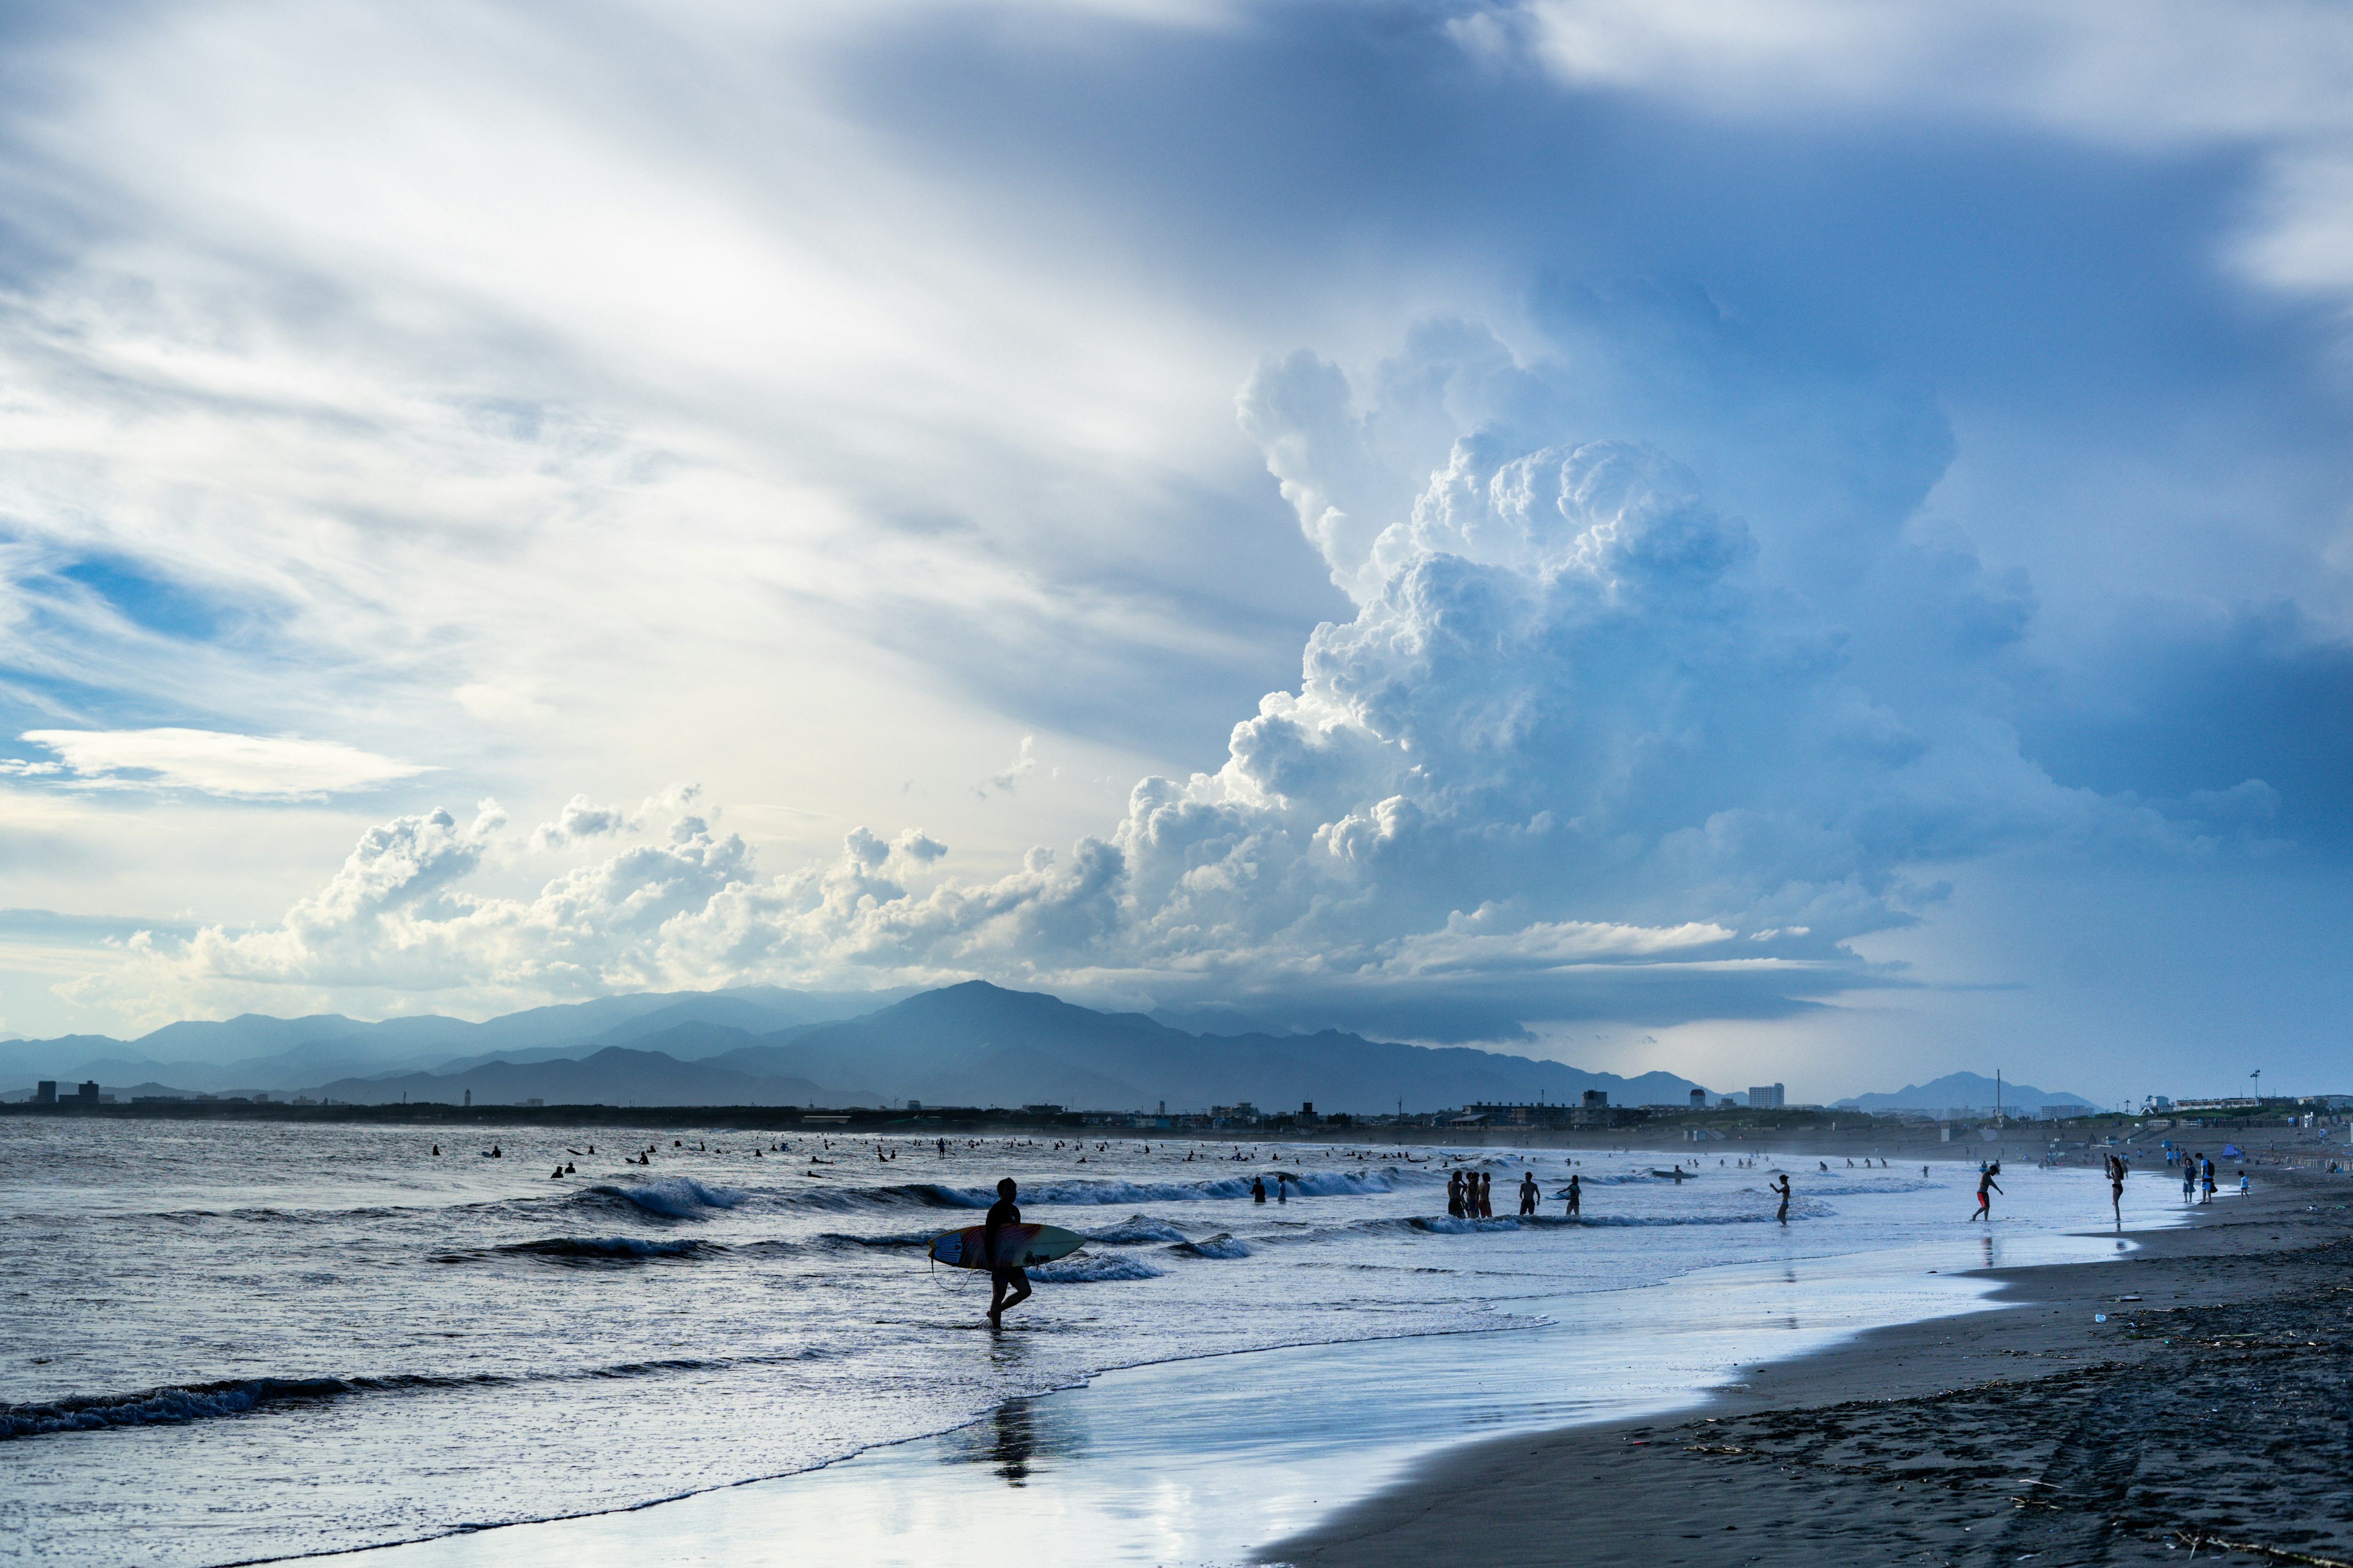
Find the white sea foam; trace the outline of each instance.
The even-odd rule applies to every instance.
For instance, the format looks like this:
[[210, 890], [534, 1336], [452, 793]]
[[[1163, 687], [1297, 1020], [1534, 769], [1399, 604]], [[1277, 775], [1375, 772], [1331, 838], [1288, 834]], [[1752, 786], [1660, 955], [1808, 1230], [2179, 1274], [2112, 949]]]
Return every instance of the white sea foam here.
[[1091, 1242], [1103, 1245], [1132, 1246], [1180, 1242], [1186, 1239], [1184, 1233], [1174, 1226], [1142, 1214], [1135, 1214], [1112, 1226], [1085, 1233]]
[[749, 1194], [730, 1187], [707, 1184], [692, 1176], [666, 1176], [643, 1184], [597, 1184], [586, 1188], [582, 1195], [606, 1200], [619, 1199], [647, 1213], [681, 1219], [702, 1217], [713, 1210], [735, 1208], [748, 1201]]
[[1251, 1256], [1251, 1248], [1228, 1233], [1221, 1232], [1197, 1241], [1181, 1241], [1166, 1248], [1168, 1252], [1178, 1256], [1223, 1260], [1238, 1259]]
[[1127, 1253], [1101, 1256], [1082, 1253], [1029, 1269], [1029, 1277], [1035, 1281], [1054, 1284], [1067, 1284], [1139, 1280], [1161, 1278], [1163, 1271]]

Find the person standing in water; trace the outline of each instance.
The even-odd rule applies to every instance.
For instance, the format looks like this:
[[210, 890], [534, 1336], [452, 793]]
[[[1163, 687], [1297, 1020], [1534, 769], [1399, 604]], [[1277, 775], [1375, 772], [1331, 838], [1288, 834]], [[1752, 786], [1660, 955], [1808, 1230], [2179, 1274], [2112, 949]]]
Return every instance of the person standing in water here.
[[1982, 1168], [1977, 1191], [1978, 1207], [1971, 1216], [1972, 1221], [1982, 1219], [1990, 1224], [1989, 1192], [2001, 1192], [1995, 1179], [1994, 1168]]
[[1777, 1213], [1777, 1222], [1785, 1227], [1788, 1224], [1789, 1205], [1791, 1200], [1791, 1188], [1788, 1175], [1782, 1172], [1778, 1177], [1778, 1185], [1767, 1189], [1778, 1194], [1778, 1203]]
[[1524, 1216], [1534, 1216], [1537, 1212], [1539, 1189], [1532, 1171], [1524, 1171], [1523, 1178], [1519, 1186], [1520, 1205], [1519, 1214]]
[[2123, 1157], [2111, 1152], [2105, 1156], [2112, 1194], [2112, 1209], [2116, 1227], [2121, 1228], [2121, 1197], [2128, 1167]]
[[1458, 1170], [1450, 1172], [1448, 1183], [1448, 1212], [1451, 1217], [1464, 1217], [1465, 1212], [1462, 1173]]
[[1008, 1177], [997, 1183], [998, 1201], [988, 1209], [984, 1224], [983, 1254], [989, 1263], [992, 1279], [992, 1298], [987, 1315], [991, 1329], [1001, 1329], [1003, 1311], [1029, 1298], [1033, 1291], [1025, 1269], [1018, 1263], [1000, 1263], [999, 1238], [1002, 1232], [1021, 1224], [1020, 1213], [1015, 1202], [1018, 1188], [1014, 1179]]
[[1254, 1176], [1251, 1188], [1254, 1204], [1262, 1205], [1268, 1200], [1262, 1178]]
[[1477, 1207], [1478, 1218], [1493, 1218], [1492, 1195], [1492, 1173], [1481, 1173], [1477, 1179], [1479, 1184]]

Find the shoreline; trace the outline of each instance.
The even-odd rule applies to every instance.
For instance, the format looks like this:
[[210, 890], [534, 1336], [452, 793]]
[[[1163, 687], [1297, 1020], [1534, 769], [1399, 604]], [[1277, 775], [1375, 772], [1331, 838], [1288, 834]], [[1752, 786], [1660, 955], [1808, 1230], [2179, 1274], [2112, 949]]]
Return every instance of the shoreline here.
[[[1515, 1433], [1504, 1447], [1648, 1412], [1651, 1421], [1679, 1421], [1762, 1354], [1804, 1365], [1803, 1348], [1771, 1349], [1803, 1319], [1811, 1343], [1831, 1350], [1887, 1321], [1946, 1326], [1980, 1314], [1989, 1291], [1973, 1265], [1980, 1244], [1950, 1229], [1925, 1258], [1856, 1270], [1857, 1254], [1838, 1253], [1703, 1269], [1659, 1285], [1577, 1295], [1554, 1322], [1488, 1334], [1424, 1333], [1189, 1357], [1101, 1371], [1078, 1386], [1004, 1405], [953, 1430], [871, 1447], [821, 1467], [626, 1510], [375, 1548], [387, 1568], [546, 1568], [599, 1554], [618, 1560], [654, 1550], [713, 1563], [779, 1531], [827, 1553], [884, 1565], [934, 1562], [943, 1555], [995, 1563], [971, 1537], [1025, 1541], [1022, 1563], [1249, 1563], [1266, 1540], [1319, 1528], [1334, 1510], [1404, 1487], [1459, 1450], [1466, 1432]], [[1056, 1521], [1050, 1542], [1037, 1535], [1039, 1519]]]
[[2180, 1227], [2122, 1235], [2137, 1246], [2110, 1269], [2065, 1263], [1971, 1272], [1996, 1280], [1995, 1305], [1972, 1313], [1869, 1331], [1821, 1352], [1761, 1363], [1675, 1417], [1620, 1420], [1455, 1447], [1428, 1458], [1406, 1479], [1254, 1554], [1255, 1562], [1307, 1568], [1507, 1568], [1572, 1561], [1598, 1568], [1862, 1562], [2155, 1563], [2192, 1546], [2221, 1561], [2353, 1563], [2353, 1494], [2341, 1473], [2353, 1347], [2345, 1321], [2353, 1299], [2353, 1191], [2339, 1181], [2287, 1174]]

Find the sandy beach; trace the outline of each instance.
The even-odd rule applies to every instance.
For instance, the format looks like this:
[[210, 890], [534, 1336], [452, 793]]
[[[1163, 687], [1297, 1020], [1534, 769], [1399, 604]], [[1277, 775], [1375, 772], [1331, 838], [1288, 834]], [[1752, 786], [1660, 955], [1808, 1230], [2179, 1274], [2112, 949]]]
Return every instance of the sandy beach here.
[[2138, 1248], [2116, 1268], [2041, 1267], [2000, 1273], [2000, 1309], [1872, 1332], [1825, 1353], [1761, 1367], [1683, 1419], [1617, 1423], [1452, 1449], [1412, 1479], [1264, 1551], [1261, 1561], [1319, 1568], [1545, 1564], [2065, 1563], [2147, 1563], [2187, 1561], [2353, 1563], [2353, 1214], [2343, 1181], [2278, 1174], [2250, 1198], [2220, 1201], [2191, 1227], [2132, 1236]]

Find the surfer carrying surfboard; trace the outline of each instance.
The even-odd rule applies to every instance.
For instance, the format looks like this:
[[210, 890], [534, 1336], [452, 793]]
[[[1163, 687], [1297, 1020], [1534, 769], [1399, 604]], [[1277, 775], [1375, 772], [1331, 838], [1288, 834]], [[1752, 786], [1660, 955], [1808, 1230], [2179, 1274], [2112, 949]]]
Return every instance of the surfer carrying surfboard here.
[[997, 1183], [998, 1201], [988, 1209], [983, 1227], [984, 1256], [991, 1261], [992, 1299], [987, 1316], [992, 1330], [1001, 1328], [1003, 1311], [1030, 1297], [1033, 1289], [1023, 1267], [998, 1264], [1000, 1232], [1021, 1223], [1020, 1212], [1014, 1200], [1018, 1187], [1009, 1176]]

